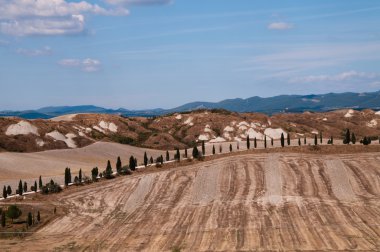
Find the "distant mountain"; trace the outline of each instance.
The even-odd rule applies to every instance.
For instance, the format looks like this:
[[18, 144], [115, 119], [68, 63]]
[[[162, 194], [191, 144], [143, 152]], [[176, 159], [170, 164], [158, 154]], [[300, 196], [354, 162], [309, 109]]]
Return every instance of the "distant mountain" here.
[[189, 103], [168, 111], [175, 112], [190, 111], [199, 108], [215, 109], [214, 108], [224, 109], [237, 112], [259, 112], [267, 114], [271, 114], [285, 112], [297, 112], [312, 111], [316, 112], [329, 111], [344, 108], [367, 109], [365, 108], [376, 109], [380, 109], [380, 91], [376, 92], [368, 93], [341, 93], [339, 94], [333, 93], [318, 95], [284, 95], [267, 98], [262, 98], [257, 96], [245, 99], [230, 99], [215, 103], [205, 102], [197, 102]]
[[368, 108], [376, 110], [380, 109], [380, 91], [375, 92], [363, 93], [332, 93], [317, 95], [283, 95], [266, 98], [256, 96], [245, 99], [229, 99], [218, 102], [193, 102], [171, 109], [128, 110], [123, 108], [115, 109], [108, 109], [91, 105], [71, 106], [47, 107], [35, 110], [25, 111], [0, 111], [0, 116], [15, 116], [27, 119], [36, 119], [38, 118], [45, 119], [67, 114], [80, 113], [120, 114], [126, 116], [139, 116], [146, 117], [157, 116], [170, 113], [190, 111], [200, 109], [224, 109], [236, 112], [261, 112], [269, 115], [271, 114], [289, 112], [302, 112], [306, 111], [321, 112], [345, 108], [366, 109]]

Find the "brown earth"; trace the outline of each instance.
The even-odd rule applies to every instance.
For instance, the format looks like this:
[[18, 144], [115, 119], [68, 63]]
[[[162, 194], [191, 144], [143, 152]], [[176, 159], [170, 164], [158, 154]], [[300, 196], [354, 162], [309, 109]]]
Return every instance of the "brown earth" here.
[[[227, 141], [235, 141], [244, 140], [247, 135], [247, 131], [237, 125], [246, 121], [248, 128], [264, 135], [265, 129], [276, 129], [280, 128], [289, 133], [292, 139], [307, 137], [313, 137], [313, 132], [322, 132], [326, 138], [332, 136], [336, 139], [342, 139], [344, 131], [348, 128], [356, 134], [358, 140], [365, 136], [370, 136], [376, 139], [380, 134], [380, 115], [376, 115], [373, 110], [354, 111], [350, 117], [346, 117], [348, 110], [342, 110], [324, 113], [280, 114], [272, 116], [256, 113], [236, 113], [220, 110], [196, 111], [186, 113], [166, 115], [154, 118], [128, 118], [116, 115], [96, 114], [86, 114], [68, 115], [48, 120], [26, 120], [18, 118], [0, 118], [0, 151], [21, 152], [35, 152], [56, 149], [68, 149], [68, 145], [63, 141], [54, 139], [46, 134], [56, 130], [63, 134], [75, 134], [73, 140], [78, 148], [86, 146], [98, 141], [107, 141], [154, 149], [171, 150], [178, 148], [192, 147], [204, 134], [211, 140], [221, 136]], [[19, 123], [21, 121], [27, 121], [38, 129], [38, 135], [30, 134], [6, 135], [7, 129], [12, 125]], [[102, 122], [107, 124], [112, 123], [117, 129], [116, 131], [102, 126]], [[233, 127], [231, 131], [226, 131], [227, 127]]]
[[0, 240], [2, 251], [69, 251], [170, 251], [176, 247], [184, 251], [317, 251], [325, 250], [336, 251], [354, 250], [359, 251], [380, 251], [380, 157], [378, 153], [336, 154], [332, 155], [277, 152], [239, 155], [235, 153], [230, 156], [185, 166], [153, 172], [149, 171], [138, 173], [130, 177], [122, 177], [114, 180], [95, 183], [87, 186], [71, 188], [58, 195], [47, 196], [44, 200], [53, 202], [63, 212], [67, 213], [55, 219], [32, 235], [22, 239]]

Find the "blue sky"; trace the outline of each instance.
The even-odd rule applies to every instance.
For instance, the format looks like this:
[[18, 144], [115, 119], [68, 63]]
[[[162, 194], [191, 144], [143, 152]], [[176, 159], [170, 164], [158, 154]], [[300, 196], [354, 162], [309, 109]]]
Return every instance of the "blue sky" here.
[[258, 96], [267, 97], [282, 94], [303, 94], [352, 91], [363, 92], [380, 90], [380, 1], [303, 1], [203, 0], [104, 0], [92, 1], [46, 0], [0, 0], [0, 110], [11, 109], [30, 109], [53, 105], [69, 105], [92, 104], [112, 108], [144, 109], [149, 108], [169, 108], [193, 101], [218, 101], [229, 98]]

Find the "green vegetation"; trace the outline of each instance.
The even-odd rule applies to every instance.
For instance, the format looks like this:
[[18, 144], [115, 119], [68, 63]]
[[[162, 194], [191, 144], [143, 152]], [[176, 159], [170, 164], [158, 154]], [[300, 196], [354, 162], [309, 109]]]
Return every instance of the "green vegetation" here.
[[6, 223], [6, 216], [5, 211], [2, 210], [1, 213], [1, 226], [4, 227], [5, 227]]
[[287, 144], [289, 147], [291, 143], [290, 139], [290, 135], [288, 132], [287, 137]]
[[356, 144], [356, 137], [354, 133], [355, 132], [352, 132], [351, 139], [352, 144]]
[[28, 226], [32, 226], [33, 222], [33, 219], [32, 214], [33, 213], [29, 212], [27, 218], [27, 224]]
[[144, 152], [144, 159], [143, 157], [144, 161], [144, 166], [146, 167], [148, 164], [148, 159], [147, 154], [148, 153]]
[[41, 189], [43, 185], [42, 179], [40, 175], [39, 177], [39, 189]]
[[7, 210], [6, 213], [6, 217], [10, 218], [12, 221], [13, 224], [14, 220], [15, 219], [16, 219], [20, 217], [22, 213], [22, 211], [15, 205], [10, 205]]
[[91, 171], [92, 179], [94, 181], [96, 181], [99, 174], [98, 167], [94, 167]]
[[51, 181], [41, 188], [42, 195], [43, 194], [58, 193], [62, 191], [62, 188], [57, 184], [59, 183], [57, 183], [52, 180]]
[[[70, 168], [67, 167], [65, 170], [65, 173], [64, 182], [66, 186], [71, 183], [72, 183], [72, 180]], [[42, 181], [41, 182], [42, 184]]]
[[17, 193], [21, 196], [22, 194], [23, 196], [23, 189], [22, 182], [20, 179], [18, 189]]
[[195, 159], [199, 158], [200, 154], [199, 156], [199, 151], [197, 147], [198, 146], [194, 146], [192, 153], [193, 158]]
[[79, 180], [80, 185], [81, 184], [83, 180], [82, 179], [82, 171], [80, 168], [78, 178]]
[[12, 190], [10, 185], [8, 185], [7, 188], [7, 194], [10, 195], [12, 194]]
[[105, 176], [106, 179], [110, 179], [114, 178], [113, 173], [112, 167], [109, 159], [107, 162], [107, 164], [104, 176]]
[[[349, 144], [351, 141], [351, 136], [350, 131], [351, 130], [347, 129], [343, 140], [343, 144]], [[356, 139], [355, 140], [356, 142]]]
[[132, 138], [120, 135], [113, 135], [110, 137], [112, 141], [122, 144], [126, 144], [131, 145], [136, 144], [135, 140]]
[[285, 139], [284, 140], [284, 135], [285, 134], [281, 133], [281, 147], [284, 147], [284, 143]]
[[264, 147], [266, 150], [267, 146], [267, 138], [265, 134], [264, 139]]
[[6, 199], [7, 197], [7, 192], [6, 187], [4, 184], [3, 191], [3, 198]]
[[205, 145], [205, 141], [202, 141], [202, 155], [204, 156], [206, 154]]
[[129, 162], [129, 166], [130, 170], [135, 171], [137, 166], [137, 159], [134, 158], [134, 156], [130, 156]]

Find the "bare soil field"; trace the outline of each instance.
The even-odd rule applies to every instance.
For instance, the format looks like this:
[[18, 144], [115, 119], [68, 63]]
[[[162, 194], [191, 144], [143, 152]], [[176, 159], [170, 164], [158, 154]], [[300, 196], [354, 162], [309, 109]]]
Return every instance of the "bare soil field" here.
[[380, 251], [380, 153], [364, 153], [327, 155], [284, 152], [234, 155], [204, 162], [197, 162], [191, 165], [152, 172], [138, 172], [133, 176], [95, 183], [87, 186], [71, 188], [60, 194], [43, 197], [49, 204], [55, 204], [60, 212], [64, 213], [28, 237], [22, 239], [0, 240], [1, 251], [170, 251], [176, 248], [186, 251], [317, 251], [325, 250], [336, 251], [354, 250], [359, 251]]

